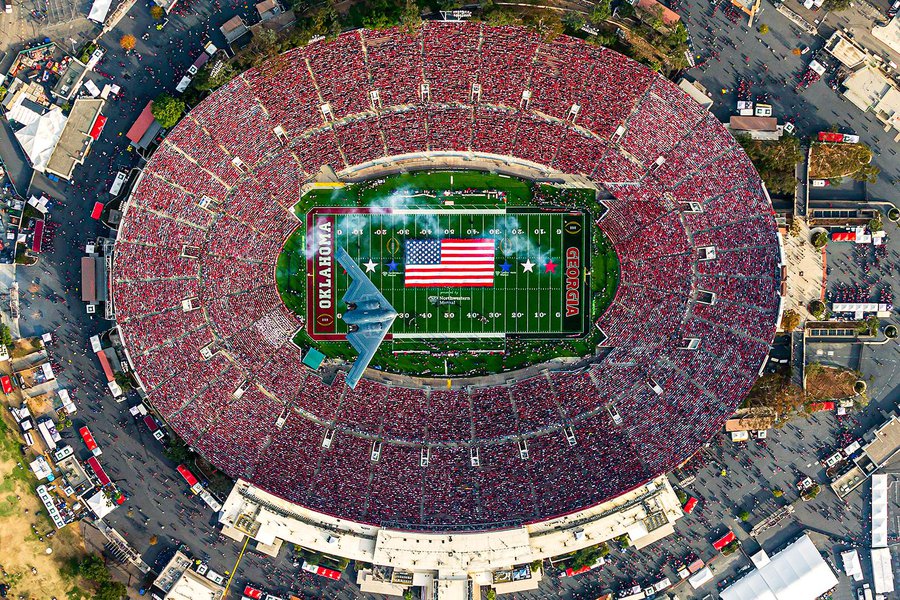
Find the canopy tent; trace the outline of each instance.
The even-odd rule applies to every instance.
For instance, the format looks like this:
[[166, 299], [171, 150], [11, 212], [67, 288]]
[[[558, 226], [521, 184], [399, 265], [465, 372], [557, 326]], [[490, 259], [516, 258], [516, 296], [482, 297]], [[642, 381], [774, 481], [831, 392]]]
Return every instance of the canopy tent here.
[[871, 553], [873, 572], [874, 589], [877, 594], [887, 594], [894, 591], [894, 575], [892, 567], [892, 560], [890, 548], [872, 548]]
[[107, 497], [103, 491], [98, 491], [90, 497], [85, 499], [85, 501], [89, 508], [101, 519], [113, 511], [116, 507]]
[[880, 548], [888, 546], [888, 491], [887, 476], [883, 474], [876, 474], [871, 477], [872, 489], [872, 498], [871, 502], [872, 516], [872, 523], [871, 544], [872, 548]]
[[97, 23], [103, 24], [111, 8], [112, 0], [94, 0], [88, 16], [88, 19]]
[[40, 172], [44, 171], [59, 140], [66, 123], [67, 119], [59, 108], [54, 108], [14, 134], [31, 162], [34, 169]]
[[837, 578], [807, 535], [803, 536], [771, 558], [769, 562], [721, 592], [719, 597], [723, 600], [814, 600], [837, 585]]
[[689, 577], [689, 583], [693, 589], [697, 589], [713, 579], [713, 575], [709, 567], [705, 567], [693, 575]]
[[863, 577], [863, 574], [858, 552], [855, 550], [849, 550], [842, 553], [841, 556], [845, 572], [848, 577], [852, 577], [854, 581], [862, 581]]

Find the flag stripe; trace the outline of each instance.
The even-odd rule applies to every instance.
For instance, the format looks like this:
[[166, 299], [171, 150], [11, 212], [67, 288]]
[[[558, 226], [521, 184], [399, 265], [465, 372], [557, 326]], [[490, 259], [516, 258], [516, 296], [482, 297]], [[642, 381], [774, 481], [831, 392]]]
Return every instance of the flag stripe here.
[[495, 241], [490, 239], [448, 239], [440, 240], [429, 239], [425, 240], [406, 240], [405, 286], [410, 287], [435, 287], [439, 286], [458, 287], [472, 286], [489, 287], [494, 285]]

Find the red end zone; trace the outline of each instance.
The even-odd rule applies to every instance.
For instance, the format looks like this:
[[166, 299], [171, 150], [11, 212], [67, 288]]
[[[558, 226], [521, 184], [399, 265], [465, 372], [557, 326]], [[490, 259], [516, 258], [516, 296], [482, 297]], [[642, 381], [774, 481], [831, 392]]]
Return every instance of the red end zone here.
[[[307, 332], [312, 339], [326, 341], [344, 340], [346, 333], [337, 333], [337, 305], [341, 300], [336, 291], [336, 280], [339, 273], [344, 278], [345, 272], [334, 259], [335, 247], [335, 216], [343, 214], [369, 214], [373, 212], [370, 208], [336, 208], [314, 208], [307, 215], [306, 240], [308, 289], [307, 294]], [[378, 209], [382, 213], [391, 211], [388, 209]], [[389, 333], [384, 339], [392, 339]]]

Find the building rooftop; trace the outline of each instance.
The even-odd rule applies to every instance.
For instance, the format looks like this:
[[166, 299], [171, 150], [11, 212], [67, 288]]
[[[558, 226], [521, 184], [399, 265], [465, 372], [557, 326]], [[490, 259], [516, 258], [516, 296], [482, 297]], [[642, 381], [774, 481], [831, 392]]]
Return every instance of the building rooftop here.
[[166, 595], [164, 600], [218, 600], [222, 595], [225, 589], [192, 570], [186, 570], [180, 576]]
[[868, 56], [865, 50], [858, 45], [838, 30], [826, 41], [825, 50], [829, 53], [845, 66], [849, 68], [854, 68], [863, 63]]
[[80, 98], [75, 101], [59, 140], [47, 165], [46, 170], [66, 179], [70, 179], [76, 165], [82, 164], [93, 141], [99, 136], [99, 131], [106, 119], [100, 114], [105, 103], [103, 99]]
[[874, 432], [875, 439], [871, 442], [862, 448], [876, 465], [880, 466], [886, 463], [895, 454], [900, 450], [900, 419], [894, 417]]
[[737, 131], [758, 131], [773, 132], [777, 131], [777, 119], [773, 117], [739, 116], [731, 116], [729, 123], [731, 129]]

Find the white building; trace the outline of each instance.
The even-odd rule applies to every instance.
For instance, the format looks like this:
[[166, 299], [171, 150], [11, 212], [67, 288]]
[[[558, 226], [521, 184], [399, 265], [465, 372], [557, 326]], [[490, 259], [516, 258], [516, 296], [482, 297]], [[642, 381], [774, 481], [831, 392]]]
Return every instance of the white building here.
[[358, 580], [363, 592], [401, 595], [408, 584], [398, 584], [395, 580], [376, 577], [379, 567], [389, 567], [405, 576], [406, 580], [425, 588], [425, 597], [443, 600], [463, 600], [470, 585], [491, 585], [499, 593], [537, 589], [542, 573], [529, 571], [524, 577], [494, 577], [519, 570], [538, 560], [567, 554], [627, 534], [636, 548], [644, 547], [674, 532], [673, 523], [684, 515], [681, 506], [667, 479], [662, 476], [615, 499], [566, 516], [496, 531], [439, 533], [398, 530], [335, 518], [287, 501], [239, 479], [224, 504], [219, 518], [224, 534], [242, 543], [248, 535], [257, 542], [257, 550], [275, 556], [285, 541], [327, 555], [369, 563], [376, 569], [361, 571]]

